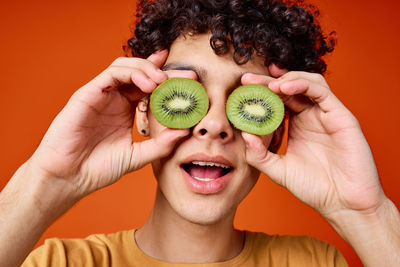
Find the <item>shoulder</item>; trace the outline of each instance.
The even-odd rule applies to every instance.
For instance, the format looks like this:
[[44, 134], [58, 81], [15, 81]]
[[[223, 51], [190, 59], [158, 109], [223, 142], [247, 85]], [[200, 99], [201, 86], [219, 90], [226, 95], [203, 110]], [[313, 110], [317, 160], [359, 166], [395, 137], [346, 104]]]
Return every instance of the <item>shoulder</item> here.
[[278, 266], [286, 264], [288, 266], [294, 263], [298, 266], [348, 266], [344, 258], [338, 250], [333, 246], [327, 243], [308, 236], [291, 236], [269, 235], [262, 233], [246, 232], [250, 242], [252, 242], [253, 250], [257, 257], [268, 257], [270, 266], [275, 266], [274, 263]]
[[129, 230], [110, 234], [94, 234], [84, 238], [74, 238], [68, 239], [52, 238], [45, 240], [44, 244], [33, 251], [31, 253], [24, 262], [22, 266], [94, 266], [107, 266], [112, 256], [122, 261], [134, 238], [134, 230]]
[[315, 238], [307, 236], [300, 236], [278, 235], [268, 235], [264, 233], [258, 232], [249, 232], [249, 236], [254, 240], [254, 242], [260, 246], [263, 246], [269, 249], [279, 250], [283, 249], [293, 251], [326, 251], [326, 250], [334, 247], [325, 242], [319, 240]]

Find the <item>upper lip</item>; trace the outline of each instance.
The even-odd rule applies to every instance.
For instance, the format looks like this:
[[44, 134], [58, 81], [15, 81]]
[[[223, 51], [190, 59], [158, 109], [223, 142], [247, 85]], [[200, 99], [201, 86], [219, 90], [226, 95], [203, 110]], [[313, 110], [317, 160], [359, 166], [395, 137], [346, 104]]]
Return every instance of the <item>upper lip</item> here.
[[198, 153], [188, 156], [181, 164], [181, 165], [186, 164], [188, 164], [194, 161], [210, 162], [217, 163], [229, 166], [231, 168], [233, 168], [233, 166], [232, 162], [221, 155], [213, 155], [213, 156], [205, 154], [206, 153]]

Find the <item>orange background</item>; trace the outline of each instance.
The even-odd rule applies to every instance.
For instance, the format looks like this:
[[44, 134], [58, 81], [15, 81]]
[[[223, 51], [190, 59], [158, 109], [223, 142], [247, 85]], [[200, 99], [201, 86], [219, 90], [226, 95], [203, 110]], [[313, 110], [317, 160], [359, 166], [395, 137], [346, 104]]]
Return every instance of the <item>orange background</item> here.
[[[0, 189], [4, 186], [15, 171], [34, 151], [50, 123], [66, 103], [72, 93], [103, 70], [117, 57], [123, 55], [121, 47], [130, 35], [130, 26], [134, 20], [133, 12], [135, 4], [133, 0], [95, 1], [29, 1], [25, 0], [19, 1], [3, 0], [0, 4], [0, 76], [1, 80], [0, 119], [1, 123], [0, 146], [3, 152], [0, 156]], [[399, 207], [400, 201], [400, 180], [397, 172], [399, 164], [397, 154], [400, 149], [398, 111], [400, 95], [399, 77], [400, 45], [400, 21], [398, 17], [400, 2], [393, 0], [372, 1], [326, 0], [313, 0], [322, 9], [320, 20], [327, 30], [337, 30], [339, 42], [335, 52], [327, 58], [329, 64], [327, 78], [333, 91], [357, 117], [372, 148], [385, 192]], [[112, 186], [94, 193], [81, 201], [51, 226], [44, 234], [38, 244], [48, 237], [83, 237], [93, 233], [108, 232], [141, 227], [152, 208], [155, 184], [149, 165], [143, 169], [128, 175]], [[237, 227], [274, 234], [306, 234], [328, 241], [339, 248], [352, 266], [362, 266], [354, 252], [317, 213], [294, 198], [285, 190], [262, 177], [253, 191], [240, 206], [235, 223]]]

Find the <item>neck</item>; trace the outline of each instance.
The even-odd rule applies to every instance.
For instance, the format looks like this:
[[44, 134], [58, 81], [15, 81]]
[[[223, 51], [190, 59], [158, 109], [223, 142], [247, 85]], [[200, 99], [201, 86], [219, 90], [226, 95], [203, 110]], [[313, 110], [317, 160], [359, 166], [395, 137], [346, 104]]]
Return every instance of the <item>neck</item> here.
[[160, 191], [161, 190], [157, 190], [156, 200], [151, 214], [142, 228], [136, 231], [135, 238], [138, 245], [141, 250], [150, 257], [167, 262], [182, 263], [205, 263], [226, 261], [238, 255], [243, 248], [244, 240], [244, 233], [234, 229], [233, 224], [234, 213], [216, 223], [205, 225], [197, 224], [189, 221], [182, 217], [174, 211]]

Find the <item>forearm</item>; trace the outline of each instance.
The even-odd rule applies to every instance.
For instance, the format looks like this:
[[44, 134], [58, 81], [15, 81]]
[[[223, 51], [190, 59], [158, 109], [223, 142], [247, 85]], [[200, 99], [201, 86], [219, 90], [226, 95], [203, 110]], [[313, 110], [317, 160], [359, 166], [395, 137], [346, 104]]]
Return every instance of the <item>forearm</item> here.
[[61, 201], [63, 193], [59, 195], [60, 199], [57, 201], [57, 192], [54, 191], [54, 185], [50, 186], [46, 179], [40, 176], [39, 172], [32, 171], [32, 169], [27, 167], [27, 162], [20, 167], [0, 194], [0, 266], [20, 266], [26, 257], [30, 252], [42, 234], [52, 222], [70, 207], [73, 203], [63, 202]]
[[362, 214], [353, 211], [343, 212], [334, 219], [329, 220], [338, 233], [352, 246], [365, 266], [376, 266], [385, 267], [400, 266], [400, 215], [398, 210], [391, 200], [386, 199], [376, 212], [368, 214]]

